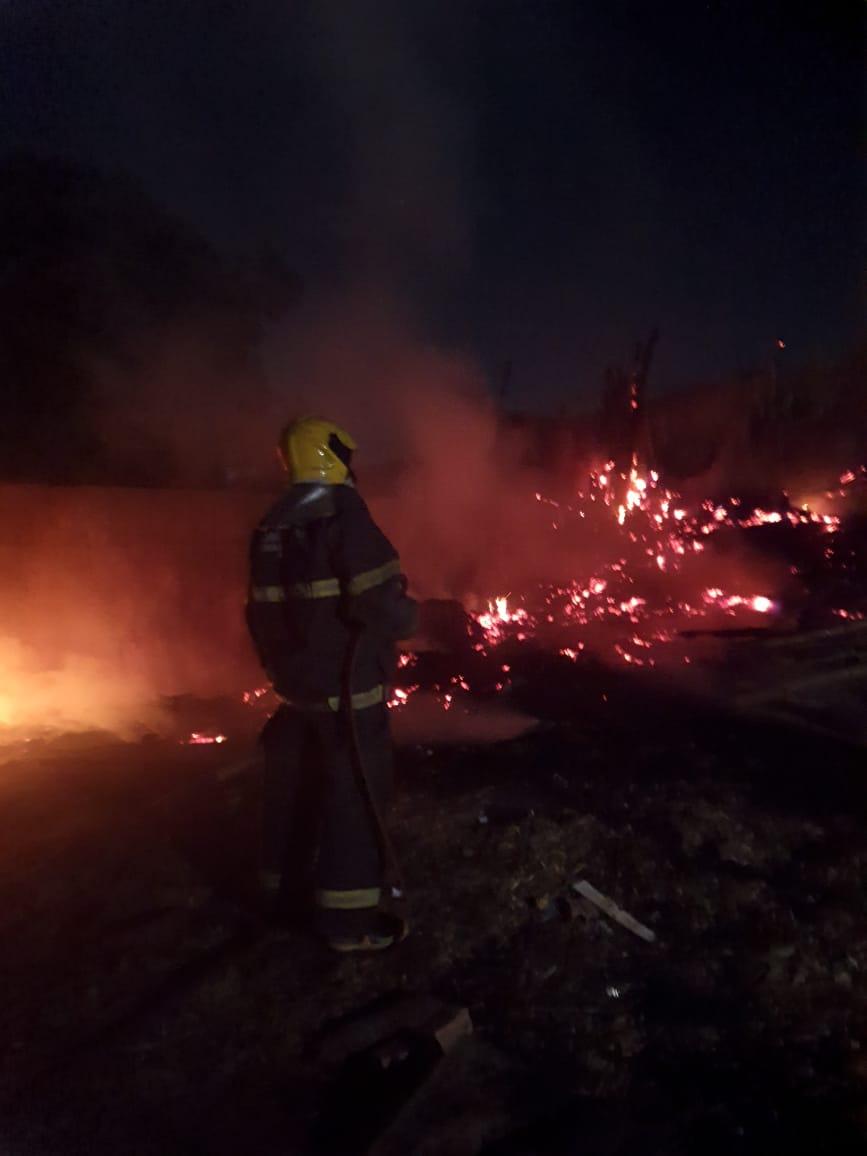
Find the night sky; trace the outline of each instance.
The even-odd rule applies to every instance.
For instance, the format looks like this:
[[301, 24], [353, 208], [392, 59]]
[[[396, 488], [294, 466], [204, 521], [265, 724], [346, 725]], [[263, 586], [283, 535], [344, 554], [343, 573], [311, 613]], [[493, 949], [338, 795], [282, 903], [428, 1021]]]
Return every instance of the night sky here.
[[841, 356], [864, 337], [865, 81], [864, 5], [857, 0], [803, 4], [732, 1], [648, 4], [623, 0], [420, 0], [56, 0], [0, 0], [0, 150], [27, 148], [130, 171], [160, 203], [195, 223], [218, 247], [232, 253], [282, 252], [312, 293], [324, 295], [356, 282], [382, 286], [405, 305], [429, 338], [473, 353], [491, 375], [511, 359], [515, 401], [551, 403], [596, 392], [605, 364], [625, 357], [633, 340], [658, 323], [662, 332], [656, 380], [663, 386], [716, 378], [766, 362], [780, 337], [792, 365], [817, 352]]

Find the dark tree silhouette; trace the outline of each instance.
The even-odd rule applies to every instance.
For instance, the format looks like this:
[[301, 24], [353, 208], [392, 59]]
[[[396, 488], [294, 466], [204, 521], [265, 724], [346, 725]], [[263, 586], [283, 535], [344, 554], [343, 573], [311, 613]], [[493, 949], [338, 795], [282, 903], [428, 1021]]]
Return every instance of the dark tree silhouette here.
[[[234, 400], [241, 408], [265, 397], [265, 382], [257, 358], [262, 326], [293, 304], [300, 286], [276, 253], [241, 267], [225, 260], [189, 225], [156, 206], [131, 179], [59, 160], [17, 154], [0, 166], [0, 218], [5, 223], [0, 242], [0, 477], [10, 480], [164, 482], [175, 475], [184, 452], [185, 416], [195, 406], [214, 413]], [[201, 463], [199, 481], [214, 480], [204, 476], [216, 463]]]

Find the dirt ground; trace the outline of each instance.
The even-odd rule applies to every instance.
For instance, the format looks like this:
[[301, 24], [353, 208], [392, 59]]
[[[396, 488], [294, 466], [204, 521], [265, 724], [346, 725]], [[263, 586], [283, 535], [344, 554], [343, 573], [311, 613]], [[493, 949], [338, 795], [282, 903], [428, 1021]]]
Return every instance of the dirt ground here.
[[[622, 675], [558, 667], [556, 679], [527, 678], [517, 704], [543, 720], [530, 735], [493, 745], [403, 749], [393, 828], [408, 884], [412, 936], [397, 949], [373, 958], [336, 957], [298, 930], [262, 924], [250, 901], [259, 797], [255, 774], [219, 783], [214, 771], [246, 754], [249, 734], [217, 748], [70, 740], [9, 752], [0, 807], [0, 924], [2, 1152], [13, 1154], [303, 1154], [315, 1150], [323, 1119], [342, 1115], [345, 1135], [334, 1151], [364, 1152], [370, 1139], [356, 1105], [335, 1099], [337, 1073], [311, 1049], [324, 1025], [387, 991], [426, 991], [470, 1009], [476, 1033], [435, 1125], [413, 1152], [486, 1153], [855, 1153], [867, 1147], [867, 854], [862, 751], [792, 731], [731, 719]], [[545, 919], [537, 907], [583, 877], [655, 931], [657, 942], [647, 943], [578, 903], [571, 918]]]

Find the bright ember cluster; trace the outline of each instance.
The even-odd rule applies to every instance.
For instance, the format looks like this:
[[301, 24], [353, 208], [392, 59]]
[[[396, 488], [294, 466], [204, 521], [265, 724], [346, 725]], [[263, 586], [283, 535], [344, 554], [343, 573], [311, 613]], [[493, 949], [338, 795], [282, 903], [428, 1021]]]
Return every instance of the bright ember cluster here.
[[[552, 528], [561, 531], [576, 520], [586, 522], [589, 537], [598, 530], [601, 518], [609, 522], [608, 541], [614, 548], [611, 556], [602, 560], [592, 573], [541, 590], [541, 605], [529, 611], [527, 598], [495, 597], [484, 612], [475, 616], [490, 646], [509, 636], [521, 641], [553, 626], [592, 627], [604, 622], [620, 624], [622, 637], [615, 638], [613, 648], [625, 661], [652, 665], [653, 660], [636, 653], [655, 641], [667, 641], [675, 625], [721, 612], [729, 616], [769, 615], [779, 608], [768, 591], [725, 590], [717, 586], [701, 586], [690, 599], [679, 593], [685, 584], [675, 582], [675, 575], [687, 574], [692, 560], [705, 551], [709, 538], [724, 528], [749, 528], [786, 522], [794, 526], [815, 526], [832, 535], [839, 527], [839, 518], [803, 510], [782, 512], [758, 508], [744, 509], [738, 497], [723, 503], [704, 501], [697, 511], [689, 511], [676, 494], [661, 485], [657, 471], [642, 474], [635, 466], [628, 475], [614, 475], [612, 465], [590, 474], [588, 483], [573, 503], [559, 503], [537, 492], [536, 500], [552, 510]], [[609, 537], [612, 517], [618, 529], [617, 536]], [[563, 648], [562, 653], [581, 649], [583, 638], [572, 648]]]
[[[548, 520], [552, 534], [567, 536], [584, 571], [565, 580], [540, 583], [534, 589], [483, 596], [484, 608], [470, 614], [468, 648], [486, 668], [485, 685], [498, 692], [510, 686], [509, 648], [532, 642], [575, 662], [588, 652], [636, 667], [655, 667], [665, 646], [686, 631], [713, 628], [726, 622], [735, 627], [761, 626], [782, 612], [774, 590], [743, 588], [744, 578], [728, 587], [700, 579], [715, 567], [701, 564], [714, 536], [725, 530], [750, 531], [775, 524], [832, 536], [840, 529], [840, 517], [805, 507], [777, 510], [745, 505], [741, 499], [705, 500], [694, 508], [662, 484], [656, 470], [642, 471], [636, 463], [627, 475], [608, 464], [588, 474], [573, 500], [563, 502], [536, 492], [539, 514]], [[475, 688], [470, 674], [454, 673], [430, 679], [421, 675], [421, 656], [408, 651], [400, 655], [398, 681], [388, 705], [401, 710], [420, 689], [432, 694], [446, 712]], [[867, 466], [845, 472], [827, 498], [850, 496], [855, 481], [867, 481]], [[244, 702], [267, 707], [272, 692], [265, 687], [245, 693]], [[223, 742], [223, 735], [194, 734], [187, 741], [197, 744]], [[861, 617], [858, 612], [840, 608], [833, 614], [846, 619]], [[834, 538], [823, 552], [831, 559]], [[691, 662], [690, 655], [681, 655], [676, 661]]]
[[[472, 647], [479, 655], [496, 660], [500, 646], [532, 641], [574, 661], [589, 650], [636, 667], [656, 666], [658, 647], [671, 641], [681, 631], [736, 618], [736, 626], [756, 626], [781, 611], [773, 592], [702, 584], [690, 575], [713, 536], [725, 528], [746, 530], [783, 523], [832, 535], [839, 529], [839, 517], [803, 509], [779, 511], [745, 506], [737, 497], [720, 503], [707, 500], [691, 511], [676, 493], [664, 487], [656, 470], [642, 471], [635, 465], [628, 474], [618, 474], [610, 464], [591, 472], [573, 501], [563, 503], [536, 492], [535, 497], [555, 533], [566, 533], [572, 541], [597, 542], [596, 550], [575, 552], [598, 561], [585, 564], [586, 573], [558, 582], [542, 583], [535, 590], [491, 596], [483, 609], [470, 615], [479, 630]], [[446, 710], [451, 708], [456, 694], [469, 689], [463, 675], [432, 688]], [[390, 706], [402, 708], [421, 685], [411, 682], [395, 691]], [[507, 685], [510, 667], [502, 663], [496, 690]], [[416, 667], [414, 656], [402, 655], [403, 669]]]

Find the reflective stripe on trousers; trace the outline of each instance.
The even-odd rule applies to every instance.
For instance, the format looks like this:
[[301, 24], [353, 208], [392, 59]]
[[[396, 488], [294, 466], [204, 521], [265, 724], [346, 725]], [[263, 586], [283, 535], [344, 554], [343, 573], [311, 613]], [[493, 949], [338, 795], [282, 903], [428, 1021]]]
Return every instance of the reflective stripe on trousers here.
[[378, 907], [381, 895], [381, 889], [376, 887], [362, 889], [346, 890], [316, 889], [315, 894], [315, 902], [318, 907], [328, 910], [358, 910]]

